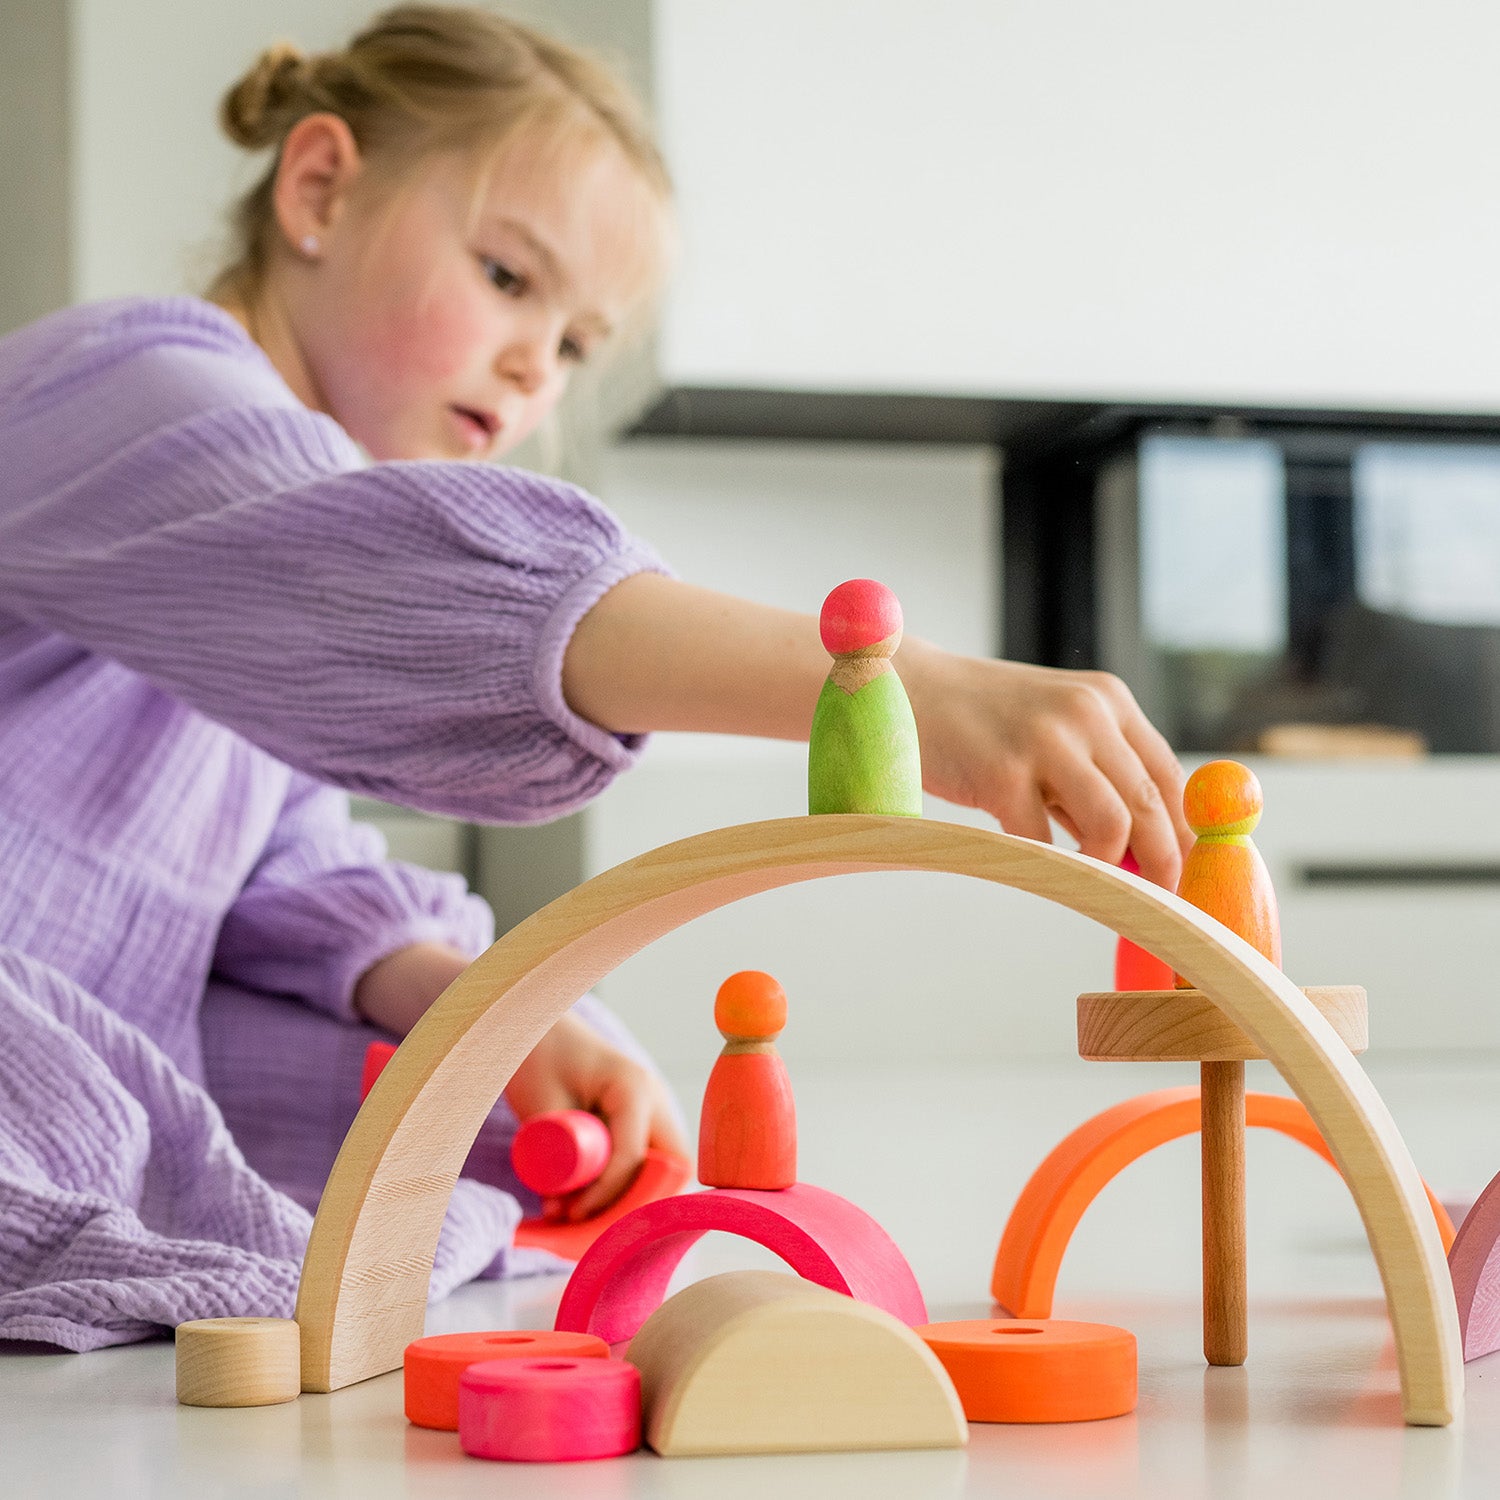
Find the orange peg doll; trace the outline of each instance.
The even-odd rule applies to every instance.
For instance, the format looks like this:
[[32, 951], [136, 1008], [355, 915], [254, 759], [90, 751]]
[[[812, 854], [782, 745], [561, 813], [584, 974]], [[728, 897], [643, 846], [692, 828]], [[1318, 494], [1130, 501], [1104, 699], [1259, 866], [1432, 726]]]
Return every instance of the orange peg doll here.
[[[1281, 947], [1277, 903], [1269, 872], [1250, 836], [1260, 820], [1264, 799], [1258, 779], [1247, 767], [1230, 760], [1218, 760], [1199, 767], [1188, 780], [1184, 794], [1184, 815], [1197, 838], [1185, 861], [1177, 894], [1224, 924], [1280, 967]], [[1180, 975], [1176, 981], [1178, 988], [1192, 988]]]
[[704, 1186], [780, 1190], [796, 1182], [796, 1130], [794, 1098], [786, 1066], [773, 1042], [786, 1023], [787, 996], [774, 978], [760, 971], [741, 971], [724, 980], [715, 999], [714, 1019], [726, 1043], [708, 1078], [700, 1119], [698, 1177]]

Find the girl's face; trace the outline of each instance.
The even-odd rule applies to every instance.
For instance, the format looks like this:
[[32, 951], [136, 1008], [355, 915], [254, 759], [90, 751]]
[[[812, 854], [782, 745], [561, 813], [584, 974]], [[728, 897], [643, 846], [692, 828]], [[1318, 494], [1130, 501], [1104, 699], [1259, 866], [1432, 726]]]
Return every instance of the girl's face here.
[[568, 172], [527, 171], [517, 152], [500, 161], [475, 193], [472, 165], [455, 156], [426, 162], [393, 193], [365, 169], [285, 302], [305, 388], [298, 394], [334, 417], [376, 460], [494, 458], [516, 448], [557, 404], [575, 367], [588, 358], [628, 311], [638, 283], [630, 230], [644, 190], [621, 152], [601, 142]]

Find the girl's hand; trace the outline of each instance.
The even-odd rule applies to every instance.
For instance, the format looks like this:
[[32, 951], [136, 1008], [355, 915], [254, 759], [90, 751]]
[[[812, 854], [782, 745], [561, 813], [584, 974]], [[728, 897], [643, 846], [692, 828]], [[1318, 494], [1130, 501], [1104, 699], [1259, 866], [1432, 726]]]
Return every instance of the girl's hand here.
[[664, 1085], [655, 1074], [617, 1049], [576, 1016], [569, 1014], [557, 1022], [520, 1066], [505, 1090], [505, 1096], [520, 1119], [557, 1109], [578, 1108], [598, 1114], [609, 1127], [613, 1143], [611, 1156], [600, 1178], [565, 1201], [565, 1217], [576, 1222], [602, 1210], [625, 1190], [643, 1161], [648, 1146], [688, 1157], [688, 1147], [673, 1117]]
[[[689, 1152], [671, 1110], [664, 1085], [655, 1074], [612, 1046], [576, 1016], [567, 1014], [549, 1030], [514, 1075], [504, 1094], [519, 1118], [562, 1108], [583, 1108], [599, 1115], [610, 1128], [614, 1148], [602, 1176], [567, 1203], [568, 1217], [579, 1220], [601, 1210], [626, 1189], [650, 1145], [688, 1158]], [[471, 961], [461, 952], [440, 943], [423, 942], [397, 951], [371, 967], [360, 980], [355, 991], [355, 1006], [366, 1019], [404, 1036]]]
[[1174, 890], [1192, 835], [1182, 816], [1183, 770], [1164, 738], [1149, 722], [1122, 681], [1107, 673], [1046, 668], [998, 660], [956, 656], [918, 640], [907, 640], [893, 659], [913, 705], [920, 735], [924, 786], [937, 797], [992, 813], [1008, 833], [1049, 841], [1049, 817], [1071, 833], [1084, 853], [1117, 864], [1129, 847], [1147, 879]]

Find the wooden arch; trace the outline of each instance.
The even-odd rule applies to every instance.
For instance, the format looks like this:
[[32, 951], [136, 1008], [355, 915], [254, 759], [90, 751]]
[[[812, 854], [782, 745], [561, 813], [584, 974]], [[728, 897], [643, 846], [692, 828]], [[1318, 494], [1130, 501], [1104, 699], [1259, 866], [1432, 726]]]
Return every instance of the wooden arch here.
[[1396, 1347], [1406, 1422], [1442, 1426], [1454, 1420], [1464, 1385], [1456, 1305], [1438, 1236], [1415, 1166], [1380, 1096], [1330, 1025], [1276, 967], [1195, 907], [1137, 877], [1072, 852], [997, 832], [916, 818], [824, 814], [741, 825], [681, 840], [615, 867], [559, 898], [485, 951], [439, 998], [386, 1067], [348, 1133], [322, 1198], [306, 1254], [298, 1300], [304, 1391], [328, 1391], [400, 1367], [405, 1345], [422, 1333], [428, 1278], [448, 1198], [480, 1125], [521, 1061], [566, 1009], [629, 956], [700, 915], [753, 894], [824, 876], [876, 871], [923, 870], [964, 875], [1031, 892], [1100, 922], [1168, 962], [1222, 1009], [1270, 1059], [1311, 1113], [1352, 1190], [1382, 1276]]

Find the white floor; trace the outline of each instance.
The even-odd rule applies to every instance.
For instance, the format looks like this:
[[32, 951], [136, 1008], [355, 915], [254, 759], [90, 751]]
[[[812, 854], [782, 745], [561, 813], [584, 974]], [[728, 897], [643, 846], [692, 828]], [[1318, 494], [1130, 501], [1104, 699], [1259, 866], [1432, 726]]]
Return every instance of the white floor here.
[[[967, 1451], [666, 1461], [646, 1453], [597, 1465], [511, 1466], [464, 1459], [453, 1436], [414, 1429], [404, 1421], [399, 1373], [279, 1407], [223, 1412], [176, 1406], [171, 1344], [163, 1342], [83, 1355], [0, 1354], [0, 1432], [6, 1500], [56, 1496], [267, 1497], [346, 1496], [369, 1499], [479, 1496], [795, 1500], [849, 1493], [870, 1500], [964, 1497], [1296, 1497], [1437, 1500], [1500, 1494], [1500, 1356], [1469, 1365], [1465, 1420], [1451, 1429], [1408, 1429], [1400, 1421], [1393, 1351], [1377, 1274], [1348, 1196], [1327, 1165], [1283, 1138], [1256, 1131], [1249, 1146], [1251, 1358], [1242, 1370], [1206, 1370], [1199, 1351], [1196, 1142], [1177, 1141], [1131, 1167], [1104, 1191], [1079, 1228], [1060, 1277], [1056, 1315], [1125, 1325], [1139, 1337], [1141, 1402], [1134, 1415], [1105, 1422], [1045, 1427], [973, 1426]], [[1144, 1090], [1193, 1080], [1194, 1069], [1068, 1064], [966, 1073], [798, 1077], [802, 1177], [851, 1197], [885, 1226], [913, 1263], [934, 1319], [987, 1316], [989, 1270], [1005, 1217], [1025, 1177], [1062, 1134], [1107, 1104]], [[1500, 1166], [1500, 1058], [1459, 1066], [1369, 1064], [1429, 1183], [1439, 1190], [1479, 1189]], [[555, 1277], [465, 1290], [430, 1312], [429, 1331], [550, 1324], [562, 1281]], [[754, 1246], [709, 1235], [684, 1265], [686, 1279], [741, 1266], [777, 1264]], [[1256, 1064], [1250, 1086], [1282, 1091], [1272, 1073]]]

